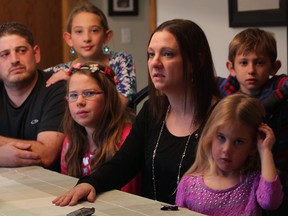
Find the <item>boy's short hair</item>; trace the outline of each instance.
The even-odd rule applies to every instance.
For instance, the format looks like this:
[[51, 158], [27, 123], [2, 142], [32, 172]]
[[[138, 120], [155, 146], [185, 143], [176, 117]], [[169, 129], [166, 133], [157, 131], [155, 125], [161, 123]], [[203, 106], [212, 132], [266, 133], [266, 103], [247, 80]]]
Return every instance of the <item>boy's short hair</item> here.
[[25, 38], [28, 43], [33, 47], [35, 44], [32, 32], [24, 25], [16, 22], [8, 22], [0, 26], [0, 38], [7, 35], [17, 35], [22, 37]]
[[259, 54], [261, 53], [264, 55], [268, 55], [271, 60], [271, 62], [275, 62], [277, 58], [277, 45], [273, 33], [256, 28], [249, 28], [247, 29], [242, 31], [235, 36], [229, 44], [228, 58], [233, 64], [237, 54], [244, 54], [250, 52], [255, 52]]

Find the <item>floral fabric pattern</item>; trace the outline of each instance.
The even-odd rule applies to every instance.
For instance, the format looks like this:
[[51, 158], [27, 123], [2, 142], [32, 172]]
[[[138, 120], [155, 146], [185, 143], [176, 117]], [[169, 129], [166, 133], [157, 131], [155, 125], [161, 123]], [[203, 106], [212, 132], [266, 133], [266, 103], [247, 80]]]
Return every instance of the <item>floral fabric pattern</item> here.
[[[116, 87], [119, 93], [125, 96], [130, 101], [137, 91], [136, 76], [135, 68], [132, 55], [128, 54], [124, 52], [113, 52], [111, 51], [109, 55], [109, 65], [111, 68], [115, 73], [119, 82], [117, 83]], [[54, 73], [62, 69], [62, 70], [67, 71], [70, 69], [72, 61], [68, 62], [59, 64], [53, 67], [48, 68], [43, 71], [50, 73]]]

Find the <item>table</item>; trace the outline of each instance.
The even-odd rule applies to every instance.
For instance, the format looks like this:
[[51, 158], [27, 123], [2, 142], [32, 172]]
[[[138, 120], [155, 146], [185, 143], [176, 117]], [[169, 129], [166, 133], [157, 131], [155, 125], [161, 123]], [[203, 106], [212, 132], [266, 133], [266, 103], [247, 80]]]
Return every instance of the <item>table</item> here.
[[116, 190], [103, 193], [99, 195], [94, 203], [90, 203], [86, 201], [80, 203], [75, 206], [71, 206], [61, 207], [53, 205], [51, 201], [71, 188], [76, 184], [77, 178], [71, 177], [36, 166], [30, 166], [32, 167], [10, 168], [0, 168], [0, 216], [32, 216], [36, 215], [51, 216], [64, 216], [73, 211], [85, 207], [94, 207], [96, 212], [92, 215], [103, 216], [115, 215], [136, 216], [150, 215], [161, 216], [172, 216], [176, 215], [187, 216], [196, 216], [201, 214], [190, 211], [186, 209], [180, 208], [179, 211], [162, 211], [160, 210], [162, 203], [142, 197]]

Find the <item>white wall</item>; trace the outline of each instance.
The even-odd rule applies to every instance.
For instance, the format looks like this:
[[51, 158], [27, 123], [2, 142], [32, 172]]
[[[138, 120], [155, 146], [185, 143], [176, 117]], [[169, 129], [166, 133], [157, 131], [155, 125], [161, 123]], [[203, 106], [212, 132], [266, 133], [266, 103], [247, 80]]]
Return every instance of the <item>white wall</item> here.
[[[245, 28], [229, 28], [228, 19], [228, 0], [156, 0], [157, 4], [157, 25], [167, 20], [177, 18], [183, 18], [190, 19], [197, 23], [205, 32], [209, 42], [211, 49], [217, 74], [224, 77], [228, 76], [228, 72], [225, 65], [228, 53], [228, 44], [234, 36]], [[108, 0], [89, 0], [104, 11], [107, 17], [110, 27], [114, 31], [114, 35], [113, 39], [109, 45], [112, 50], [127, 51], [133, 55], [135, 62], [137, 77], [137, 86], [139, 90], [147, 84], [147, 63], [146, 59], [147, 43], [150, 36], [149, 23], [149, 0], [138, 0], [139, 4], [139, 15], [130, 17], [112, 17], [108, 16]], [[262, 29], [274, 32], [277, 41], [278, 53], [278, 59], [282, 61], [282, 67], [278, 73], [287, 73], [287, 27], [263, 27]], [[121, 28], [125, 28], [128, 27], [131, 29], [131, 44], [125, 44], [121, 43]]]
[[[228, 0], [157, 0], [157, 25], [169, 19], [180, 18], [190, 19], [199, 25], [205, 33], [208, 39], [213, 57], [214, 62], [217, 75], [224, 77], [228, 76], [228, 72], [225, 65], [227, 59], [229, 43], [236, 34], [246, 28], [229, 28], [228, 4]], [[287, 27], [261, 27], [259, 28], [273, 32], [277, 41], [278, 59], [282, 61], [282, 66], [278, 73], [287, 73]]]

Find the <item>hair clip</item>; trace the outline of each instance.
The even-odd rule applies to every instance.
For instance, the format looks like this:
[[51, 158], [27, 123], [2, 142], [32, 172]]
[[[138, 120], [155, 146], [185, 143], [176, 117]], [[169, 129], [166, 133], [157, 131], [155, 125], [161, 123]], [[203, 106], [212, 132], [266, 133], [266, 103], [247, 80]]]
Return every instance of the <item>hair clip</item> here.
[[74, 73], [80, 70], [88, 70], [92, 73], [99, 72], [97, 73], [101, 73], [105, 75], [116, 85], [119, 82], [114, 72], [109, 68], [99, 64], [98, 63], [88, 64], [80, 65], [82, 64], [78, 63], [74, 65], [70, 70], [65, 73], [69, 76], [70, 76]]

